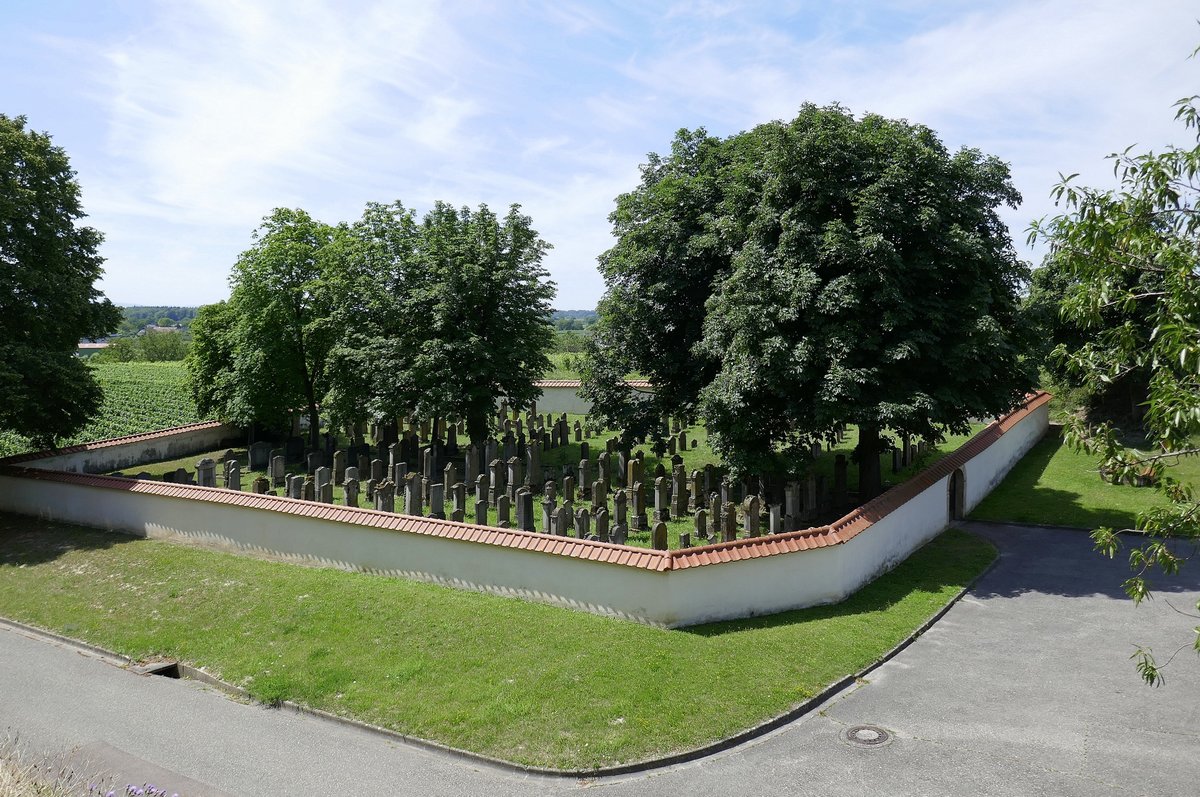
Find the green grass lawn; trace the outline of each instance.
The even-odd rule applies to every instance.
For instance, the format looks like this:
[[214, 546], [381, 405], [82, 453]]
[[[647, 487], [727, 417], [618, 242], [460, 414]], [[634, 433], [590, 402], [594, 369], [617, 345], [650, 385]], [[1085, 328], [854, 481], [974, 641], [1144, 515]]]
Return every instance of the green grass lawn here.
[[739, 621], [668, 631], [549, 606], [389, 578], [277, 563], [0, 513], [0, 614], [139, 658], [175, 657], [243, 687], [263, 702], [287, 699], [410, 734], [528, 765], [585, 768], [644, 759], [703, 745], [777, 716], [843, 676], [872, 664], [937, 611], [996, 556], [990, 544], [963, 532], [948, 531], [899, 567], [840, 604]]
[[[1150, 508], [1165, 505], [1166, 499], [1153, 488], [1110, 484], [1100, 479], [1097, 471], [1098, 459], [1075, 451], [1064, 445], [1060, 437], [1052, 435], [1039, 442], [1015, 465], [1006, 478], [971, 514], [971, 519], [1071, 526], [1091, 529], [1101, 526], [1120, 528], [1134, 528], [1138, 514]], [[1173, 475], [1182, 479], [1200, 483], [1200, 459], [1190, 457], [1172, 468]]]

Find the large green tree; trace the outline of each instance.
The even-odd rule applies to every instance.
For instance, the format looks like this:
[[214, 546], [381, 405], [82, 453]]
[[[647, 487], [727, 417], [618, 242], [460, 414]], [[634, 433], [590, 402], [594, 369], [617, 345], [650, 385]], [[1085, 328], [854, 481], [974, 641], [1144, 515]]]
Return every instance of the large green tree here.
[[[1019, 292], [1029, 273], [1017, 259], [996, 208], [1019, 202], [1005, 163], [968, 148], [951, 155], [930, 129], [870, 114], [858, 119], [842, 108], [805, 105], [793, 121], [769, 123], [721, 141], [697, 132], [680, 131], [669, 159], [652, 156], [637, 190], [619, 197], [612, 219], [618, 243], [600, 259], [608, 290], [600, 305], [601, 320], [584, 372], [586, 388], [608, 420], [649, 423], [649, 414], [698, 412], [707, 424], [714, 447], [737, 472], [776, 468], [802, 469], [812, 443], [828, 438], [843, 424], [859, 425], [860, 497], [868, 498], [880, 490], [879, 454], [888, 432], [933, 437], [1011, 408], [1035, 382], [1019, 316]], [[615, 380], [625, 370], [642, 371], [657, 387], [653, 401], [631, 401]]]
[[548, 247], [515, 204], [502, 219], [482, 204], [476, 211], [439, 202], [419, 221], [399, 203], [369, 206], [360, 221], [341, 231], [338, 250], [341, 329], [345, 332], [332, 356], [333, 376], [326, 403], [340, 420], [389, 419], [409, 415], [419, 418], [463, 417], [471, 440], [480, 441], [488, 434], [497, 396], [505, 396], [514, 406], [529, 406], [540, 394], [533, 384], [550, 366], [546, 355], [554, 341], [550, 303], [555, 291], [541, 262]]
[[103, 236], [96, 230], [78, 223], [83, 216], [79, 187], [65, 151], [51, 143], [49, 135], [26, 129], [26, 118], [0, 115], [0, 427], [29, 437], [37, 445], [48, 445], [81, 429], [100, 406], [101, 391], [88, 366], [74, 355], [81, 339], [107, 336], [120, 322], [120, 312], [95, 288], [103, 260], [97, 252]]
[[[1111, 156], [1119, 186], [1108, 190], [1077, 186], [1071, 177], [1063, 180], [1053, 191], [1066, 212], [1032, 225], [1031, 238], [1049, 243], [1049, 262], [1071, 279], [1061, 309], [1064, 319], [1088, 331], [1085, 343], [1058, 352], [1081, 379], [1100, 390], [1132, 380], [1145, 380], [1147, 393], [1143, 408], [1147, 450], [1127, 449], [1121, 443], [1121, 430], [1108, 423], [1091, 426], [1079, 417], [1068, 428], [1068, 441], [1101, 457], [1103, 472], [1116, 482], [1150, 477], [1168, 500], [1167, 505], [1140, 516], [1137, 527], [1145, 533], [1130, 547], [1129, 558], [1133, 573], [1124, 588], [1136, 602], [1150, 596], [1153, 576], [1173, 574], [1200, 546], [1200, 507], [1190, 486], [1172, 477], [1167, 466], [1200, 451], [1200, 273], [1200, 114], [1195, 97], [1177, 103], [1177, 115], [1197, 141], [1193, 147], [1138, 154], [1129, 149]], [[1149, 649], [1138, 649], [1136, 656], [1140, 672], [1150, 684], [1162, 681], [1162, 666]], [[1093, 533], [1098, 549], [1112, 556], [1127, 543], [1112, 529], [1100, 528]], [[1191, 644], [1200, 650], [1200, 626]]]
[[326, 271], [336, 230], [299, 209], [276, 209], [255, 233], [253, 246], [241, 254], [230, 276], [231, 296], [227, 303], [201, 309], [192, 325], [193, 343], [187, 360], [194, 392], [202, 412], [217, 411], [222, 417], [239, 424], [257, 423], [281, 429], [294, 412], [302, 409], [309, 418], [310, 446], [317, 447], [319, 436], [319, 401], [328, 389], [326, 361], [339, 333], [333, 323], [334, 293]]

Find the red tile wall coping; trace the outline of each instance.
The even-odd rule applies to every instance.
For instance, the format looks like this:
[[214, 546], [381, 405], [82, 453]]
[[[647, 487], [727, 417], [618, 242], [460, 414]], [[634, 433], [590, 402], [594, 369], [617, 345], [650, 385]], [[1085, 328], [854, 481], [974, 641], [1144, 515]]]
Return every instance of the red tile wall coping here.
[[0, 462], [0, 475], [113, 489], [267, 510], [416, 534], [441, 537], [517, 549], [543, 552], [661, 572], [821, 548], [845, 543], [994, 443], [1000, 436], [1052, 399], [1049, 393], [1031, 394], [1019, 408], [992, 423], [962, 446], [919, 473], [827, 526], [672, 551], [659, 551], [516, 530], [468, 524], [238, 491], [115, 477], [21, 468], [8, 461]]
[[[555, 379], [553, 380], [540, 380], [533, 383], [535, 387], [544, 388], [577, 388], [581, 387], [581, 380], [563, 379]], [[628, 379], [624, 381], [627, 386], [637, 388], [648, 388], [652, 385], [649, 380], [641, 379]]]
[[175, 427], [71, 446], [56, 450], [46, 450], [16, 455], [0, 459], [0, 465], [15, 464], [64, 455], [84, 452], [133, 443], [150, 441], [159, 438], [168, 438], [182, 433], [220, 427], [224, 423], [217, 420], [192, 423]]

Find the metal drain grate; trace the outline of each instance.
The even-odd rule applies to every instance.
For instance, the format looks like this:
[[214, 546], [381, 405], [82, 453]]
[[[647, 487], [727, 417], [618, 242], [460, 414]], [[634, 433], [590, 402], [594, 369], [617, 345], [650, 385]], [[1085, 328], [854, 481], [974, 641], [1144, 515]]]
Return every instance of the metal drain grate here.
[[846, 731], [845, 736], [846, 741], [856, 746], [867, 747], [877, 747], [882, 746], [890, 742], [893, 735], [882, 727], [871, 725], [860, 725], [852, 727]]

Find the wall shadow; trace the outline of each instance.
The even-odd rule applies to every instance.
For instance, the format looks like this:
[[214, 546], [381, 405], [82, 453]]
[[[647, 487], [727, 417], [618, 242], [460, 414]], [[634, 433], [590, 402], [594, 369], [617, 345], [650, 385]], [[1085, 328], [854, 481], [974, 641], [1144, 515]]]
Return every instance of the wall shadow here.
[[53, 561], [72, 551], [81, 550], [103, 550], [142, 539], [126, 533], [91, 528], [29, 516], [0, 512], [0, 567], [7, 566], [35, 565]]

